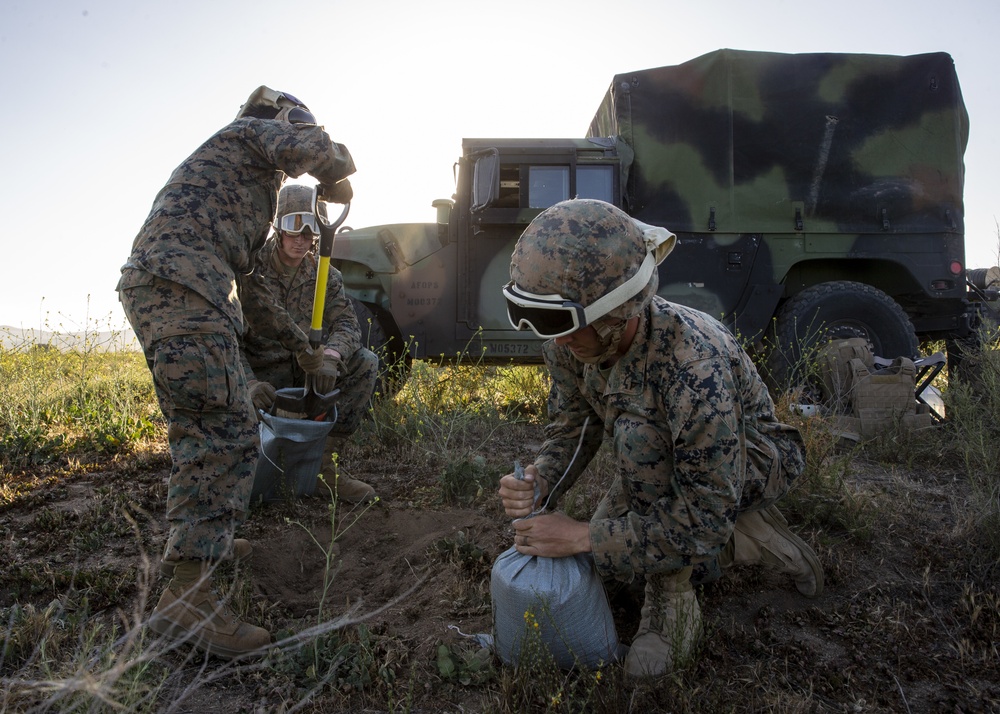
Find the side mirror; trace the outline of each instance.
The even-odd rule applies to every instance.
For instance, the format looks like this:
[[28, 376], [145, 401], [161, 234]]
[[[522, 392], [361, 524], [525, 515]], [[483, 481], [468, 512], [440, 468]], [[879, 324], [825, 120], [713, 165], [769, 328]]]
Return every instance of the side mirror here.
[[475, 212], [486, 208], [499, 198], [499, 153], [493, 149], [476, 160], [473, 177], [471, 211]]

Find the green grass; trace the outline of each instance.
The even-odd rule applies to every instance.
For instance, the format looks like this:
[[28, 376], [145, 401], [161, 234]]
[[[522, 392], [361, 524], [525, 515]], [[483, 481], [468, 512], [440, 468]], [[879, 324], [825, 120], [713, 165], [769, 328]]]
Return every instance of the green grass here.
[[148, 439], [163, 436], [163, 421], [155, 401], [151, 379], [141, 354], [135, 352], [75, 351], [65, 352], [35, 345], [26, 349], [0, 349], [0, 464], [6, 471], [46, 463], [71, 454], [93, 454], [110, 455], [127, 452]]

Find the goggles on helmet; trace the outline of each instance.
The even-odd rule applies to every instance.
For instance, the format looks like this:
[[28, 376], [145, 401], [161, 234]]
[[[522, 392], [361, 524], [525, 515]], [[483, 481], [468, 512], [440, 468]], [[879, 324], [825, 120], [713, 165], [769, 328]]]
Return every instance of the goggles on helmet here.
[[279, 218], [277, 227], [279, 231], [286, 233], [297, 235], [308, 229], [315, 235], [319, 235], [319, 226], [315, 214], [311, 212], [297, 212], [284, 215]]
[[279, 111], [276, 120], [282, 120], [292, 124], [318, 124], [313, 114], [303, 106], [295, 106], [293, 107], [285, 107]]
[[503, 287], [503, 292], [506, 302], [509, 321], [518, 330], [529, 328], [542, 338], [554, 338], [569, 334], [585, 327], [588, 323], [586, 309], [578, 303], [566, 299], [558, 295], [538, 295], [520, 291], [512, 281]]
[[290, 107], [284, 107], [279, 113], [277, 118], [285, 120], [293, 124], [316, 124], [317, 122], [314, 116], [300, 99], [286, 92], [279, 92], [279, 107], [281, 99], [294, 105]]
[[529, 328], [539, 337], [551, 339], [567, 335], [584, 328], [624, 303], [642, 290], [648, 283], [656, 264], [655, 256], [651, 251], [646, 256], [636, 273], [627, 280], [588, 306], [584, 307], [557, 294], [543, 295], [532, 294], [519, 289], [513, 281], [504, 286], [503, 291], [506, 302], [509, 321], [518, 330]]

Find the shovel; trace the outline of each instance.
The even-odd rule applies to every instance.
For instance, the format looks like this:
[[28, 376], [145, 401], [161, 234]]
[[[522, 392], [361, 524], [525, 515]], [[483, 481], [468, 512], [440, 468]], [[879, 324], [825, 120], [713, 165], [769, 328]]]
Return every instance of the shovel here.
[[[350, 202], [345, 203], [340, 216], [331, 223], [327, 223], [318, 211], [318, 191], [314, 186], [313, 193], [313, 201], [314, 211], [320, 231], [319, 258], [315, 287], [309, 340], [311, 348], [318, 349], [323, 343], [323, 319], [330, 260], [337, 228], [343, 224], [350, 209]], [[301, 392], [301, 396], [281, 393], [291, 391], [296, 392], [300, 390], [279, 390], [273, 406], [274, 413], [279, 410], [305, 415], [306, 420], [324, 420], [329, 410], [334, 409], [340, 390], [336, 389], [326, 394], [320, 394], [314, 390], [313, 375], [306, 374], [305, 387]]]

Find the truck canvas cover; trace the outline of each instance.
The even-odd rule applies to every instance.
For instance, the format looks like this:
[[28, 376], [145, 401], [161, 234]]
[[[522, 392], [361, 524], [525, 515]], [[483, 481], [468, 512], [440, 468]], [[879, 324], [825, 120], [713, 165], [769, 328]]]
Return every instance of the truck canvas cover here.
[[968, 119], [952, 58], [946, 53], [900, 56], [830, 53], [786, 54], [723, 49], [681, 64], [616, 75], [588, 131], [589, 137], [614, 137], [631, 147], [635, 162], [624, 168], [626, 208], [639, 219], [677, 231], [745, 233], [963, 233], [963, 158], [968, 136]]

